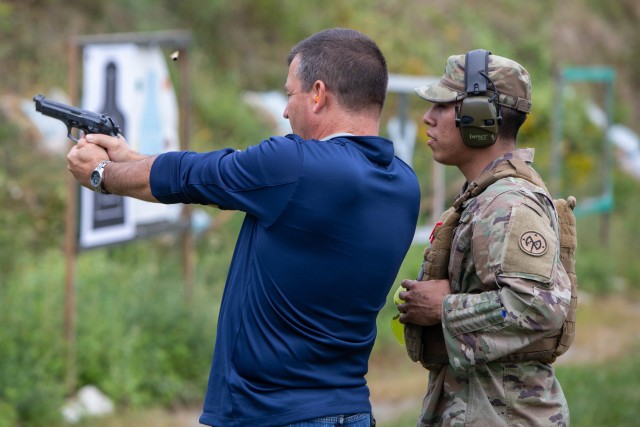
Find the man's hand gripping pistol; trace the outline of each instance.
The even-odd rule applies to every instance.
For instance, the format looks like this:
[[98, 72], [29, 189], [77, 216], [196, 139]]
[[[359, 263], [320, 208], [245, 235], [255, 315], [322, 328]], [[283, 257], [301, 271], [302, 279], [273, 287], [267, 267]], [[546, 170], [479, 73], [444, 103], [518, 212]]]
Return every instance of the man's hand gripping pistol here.
[[67, 126], [69, 138], [76, 143], [79, 141], [72, 134], [72, 129], [77, 129], [81, 131], [85, 134], [98, 133], [113, 136], [118, 136], [120, 129], [113, 119], [106, 114], [100, 114], [90, 111], [77, 108], [53, 101], [49, 100], [44, 96], [39, 94], [34, 97], [36, 111], [40, 112], [45, 115], [60, 120]]

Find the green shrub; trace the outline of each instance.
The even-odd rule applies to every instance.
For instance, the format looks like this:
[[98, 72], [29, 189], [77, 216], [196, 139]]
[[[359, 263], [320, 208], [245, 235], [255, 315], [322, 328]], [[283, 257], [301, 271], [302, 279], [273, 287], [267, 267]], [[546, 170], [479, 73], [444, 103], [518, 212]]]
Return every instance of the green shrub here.
[[23, 426], [39, 426], [52, 425], [59, 417], [59, 409], [64, 399], [64, 352], [61, 322], [62, 316], [61, 291], [55, 287], [55, 278], [59, 270], [45, 255], [39, 260], [42, 264], [27, 263], [22, 267], [23, 273], [19, 280], [11, 281], [0, 287], [0, 298], [3, 308], [0, 312], [0, 324], [5, 325], [0, 332], [0, 400], [12, 406]]
[[[79, 266], [78, 297], [78, 375], [80, 384], [95, 384], [119, 404], [138, 406], [152, 403], [166, 405], [197, 400], [206, 383], [215, 332], [215, 317], [217, 313], [217, 301], [212, 299], [207, 288], [198, 286], [192, 299], [186, 302], [180, 267], [180, 252], [165, 252], [159, 243], [154, 251], [147, 242], [138, 242], [109, 251], [96, 251], [85, 254]], [[113, 260], [136, 253], [136, 259], [132, 264]]]
[[[180, 268], [181, 254], [168, 251], [163, 244], [150, 245], [148, 240], [116, 248], [95, 250], [79, 254], [76, 271], [76, 389], [87, 384], [95, 385], [121, 406], [166, 405], [192, 404], [201, 400], [205, 389], [214, 341], [221, 283], [196, 286], [191, 299], [186, 301]], [[51, 251], [36, 261], [25, 256], [23, 274], [0, 285], [0, 300], [7, 309], [0, 310], [0, 323], [11, 326], [0, 329], [0, 401], [0, 410], [10, 414], [9, 406], [23, 427], [57, 425], [67, 390], [65, 386], [67, 356], [63, 331], [64, 265], [61, 252]], [[129, 257], [133, 262], [122, 262]]]
[[14, 408], [11, 404], [4, 401], [0, 400], [0, 427], [14, 427], [17, 423], [18, 417]]

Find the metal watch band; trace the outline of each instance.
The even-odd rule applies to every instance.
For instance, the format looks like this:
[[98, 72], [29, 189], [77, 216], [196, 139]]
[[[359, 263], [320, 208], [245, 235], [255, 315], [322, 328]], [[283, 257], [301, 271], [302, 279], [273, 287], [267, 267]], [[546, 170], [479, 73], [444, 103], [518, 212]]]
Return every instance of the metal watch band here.
[[106, 165], [112, 161], [108, 160], [105, 160], [100, 162], [98, 166], [95, 168], [94, 173], [97, 173], [99, 176], [99, 182], [96, 187], [95, 185], [94, 187], [94, 191], [95, 191], [102, 194], [111, 194], [111, 193], [105, 190], [103, 186], [104, 180], [104, 170]]

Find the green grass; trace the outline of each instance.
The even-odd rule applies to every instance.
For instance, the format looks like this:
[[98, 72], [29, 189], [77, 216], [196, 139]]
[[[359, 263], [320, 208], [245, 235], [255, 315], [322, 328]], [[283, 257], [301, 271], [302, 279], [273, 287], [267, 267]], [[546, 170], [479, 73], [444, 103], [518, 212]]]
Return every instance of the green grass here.
[[631, 427], [640, 425], [640, 363], [638, 363], [639, 346], [636, 352], [632, 353], [620, 360], [615, 360], [596, 365], [576, 366], [562, 366], [557, 368], [556, 373], [566, 395], [571, 413], [571, 425], [575, 427], [601, 427], [606, 426]]

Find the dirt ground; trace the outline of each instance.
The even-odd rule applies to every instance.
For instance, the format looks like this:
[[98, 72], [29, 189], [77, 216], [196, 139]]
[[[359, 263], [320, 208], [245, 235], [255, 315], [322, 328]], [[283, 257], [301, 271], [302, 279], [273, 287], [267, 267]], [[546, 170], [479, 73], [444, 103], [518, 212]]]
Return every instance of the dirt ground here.
[[[640, 332], [637, 327], [640, 322], [640, 301], [621, 296], [595, 297], [585, 294], [580, 294], [576, 338], [570, 350], [558, 359], [557, 364], [592, 364], [617, 358], [637, 349], [640, 344]], [[380, 351], [376, 351], [370, 362], [370, 369], [367, 379], [371, 392], [371, 400], [378, 425], [384, 426], [404, 414], [415, 412], [417, 417], [423, 395], [427, 385], [427, 372], [418, 364], [410, 362], [402, 346], [398, 345]], [[153, 410], [93, 420], [89, 425], [96, 427], [124, 427], [143, 426], [166, 427], [199, 427], [198, 418], [201, 408], [188, 408], [175, 411]]]

